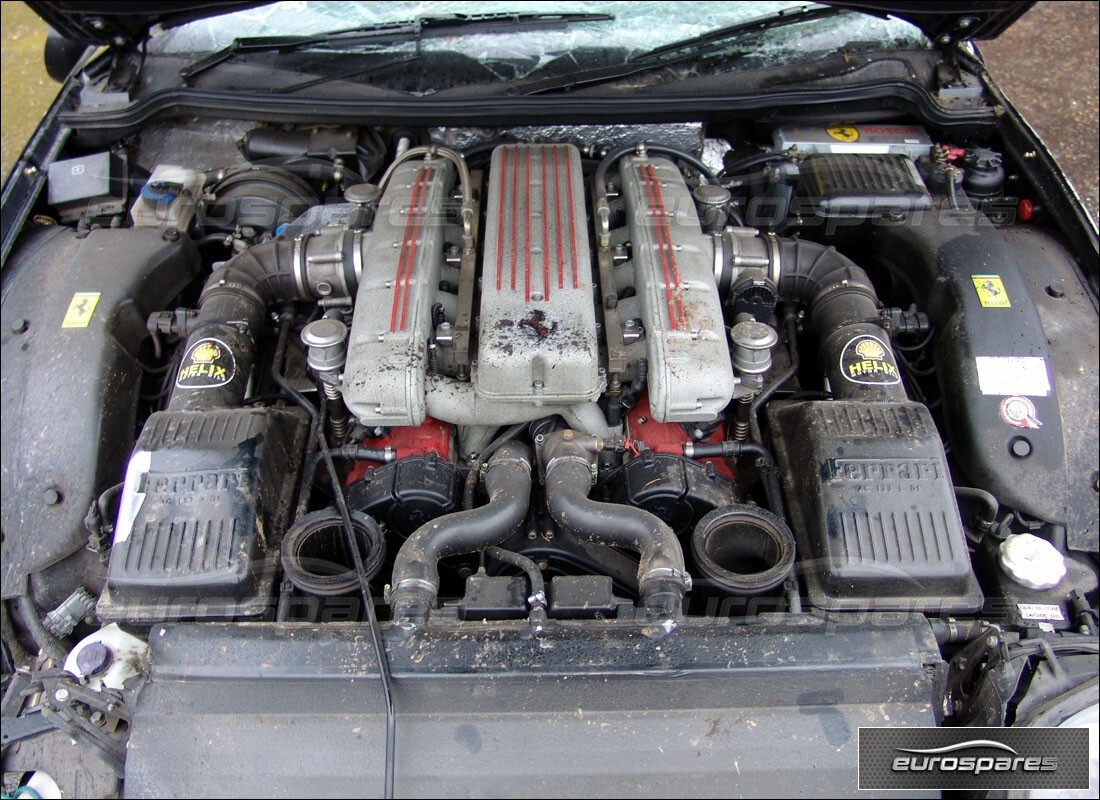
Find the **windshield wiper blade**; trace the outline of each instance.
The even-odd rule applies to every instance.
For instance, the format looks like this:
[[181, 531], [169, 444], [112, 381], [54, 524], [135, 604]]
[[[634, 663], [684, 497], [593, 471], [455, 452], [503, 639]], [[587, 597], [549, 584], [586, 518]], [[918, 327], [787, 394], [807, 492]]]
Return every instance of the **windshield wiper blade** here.
[[498, 12], [481, 14], [456, 14], [421, 17], [411, 20], [382, 23], [300, 36], [276, 36], [237, 38], [230, 45], [180, 69], [180, 76], [188, 86], [201, 74], [242, 54], [264, 52], [290, 52], [316, 46], [347, 46], [367, 44], [388, 44], [422, 40], [434, 36], [472, 35], [489, 33], [563, 29], [575, 23], [611, 21], [615, 16], [602, 13], [521, 13]]
[[661, 46], [631, 58], [631, 62], [648, 62], [662, 59], [668, 56], [697, 55], [701, 52], [708, 52], [726, 45], [730, 40], [742, 38], [789, 25], [802, 23], [837, 15], [850, 13], [847, 9], [829, 6], [820, 7], [808, 6], [801, 6], [780, 11], [713, 30], [700, 35]]
[[521, 94], [531, 95], [572, 88], [607, 83], [644, 72], [675, 65], [727, 47], [731, 41], [753, 38], [766, 31], [794, 24], [799, 24], [849, 12], [848, 8], [800, 6], [713, 30], [697, 36], [667, 44], [633, 56], [622, 64], [601, 67], [554, 77], [518, 83], [512, 86]]

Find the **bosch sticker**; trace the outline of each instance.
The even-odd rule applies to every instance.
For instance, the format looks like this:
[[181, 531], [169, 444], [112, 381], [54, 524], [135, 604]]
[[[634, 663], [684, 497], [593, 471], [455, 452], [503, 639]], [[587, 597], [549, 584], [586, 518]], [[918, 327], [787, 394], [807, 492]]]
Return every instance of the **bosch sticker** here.
[[900, 374], [889, 349], [883, 341], [872, 335], [863, 334], [855, 337], [848, 342], [843, 349], [840, 358], [840, 368], [843, 375], [848, 381], [859, 384], [890, 385], [900, 383]]
[[1011, 303], [1000, 275], [971, 275], [972, 281], [978, 296], [981, 306], [985, 308], [1011, 308]]
[[1043, 424], [1037, 417], [1036, 407], [1029, 397], [1021, 396], [1010, 396], [1004, 398], [1000, 405], [1000, 415], [1003, 421], [1014, 427], [1026, 429], [1039, 429]]
[[193, 343], [184, 355], [176, 381], [176, 387], [191, 389], [214, 388], [228, 384], [235, 375], [235, 360], [229, 347], [218, 339], [206, 338]]
[[842, 142], [849, 143], [856, 142], [859, 138], [859, 131], [857, 128], [848, 126], [835, 126], [826, 128], [827, 134], [834, 139]]

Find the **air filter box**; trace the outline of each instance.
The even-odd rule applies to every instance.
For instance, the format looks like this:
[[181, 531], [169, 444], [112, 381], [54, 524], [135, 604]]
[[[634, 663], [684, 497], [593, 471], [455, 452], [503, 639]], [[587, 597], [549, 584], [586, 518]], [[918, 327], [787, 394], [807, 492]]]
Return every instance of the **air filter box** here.
[[200, 412], [159, 412], [149, 417], [131, 457], [121, 498], [105, 590], [96, 609], [103, 621], [151, 622], [185, 618], [228, 618], [256, 616], [271, 607], [277, 546], [286, 526], [306, 432], [303, 413], [297, 410], [241, 408]]
[[829, 610], [872, 609], [949, 613], [976, 612], [984, 600], [974, 577], [945, 455], [935, 426], [925, 405], [911, 402], [876, 403], [834, 400], [770, 406], [769, 415], [799, 548], [799, 572], [804, 575], [812, 605]]
[[933, 201], [912, 160], [902, 155], [820, 154], [806, 157], [800, 164], [800, 179], [794, 206], [801, 214], [825, 217], [866, 218], [891, 213], [903, 213], [931, 208]]

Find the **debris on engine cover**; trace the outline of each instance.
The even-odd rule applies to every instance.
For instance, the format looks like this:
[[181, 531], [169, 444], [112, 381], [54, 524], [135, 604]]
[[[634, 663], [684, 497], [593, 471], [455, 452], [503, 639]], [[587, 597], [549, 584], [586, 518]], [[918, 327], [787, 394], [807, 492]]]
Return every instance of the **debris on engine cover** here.
[[678, 167], [669, 159], [634, 156], [623, 157], [619, 170], [633, 253], [634, 282], [644, 327], [649, 368], [649, 400], [654, 419], [663, 422], [694, 422], [715, 420], [733, 398], [735, 383], [724, 322], [715, 279], [713, 235], [703, 233], [692, 196]]
[[425, 382], [428, 342], [433, 326], [431, 307], [436, 303], [443, 261], [445, 213], [442, 209], [453, 184], [454, 168], [445, 158], [431, 161], [409, 161], [396, 168], [379, 203], [372, 230], [357, 235], [354, 246], [363, 266], [357, 294], [344, 375], [344, 397], [350, 411], [367, 426], [419, 425], [426, 419]]
[[478, 358], [475, 385], [477, 395], [498, 400], [573, 402], [593, 401], [605, 387], [600, 371], [592, 271], [584, 201], [584, 182], [579, 151], [573, 145], [508, 145], [495, 148], [489, 178]]
[[791, 507], [792, 527], [800, 534], [801, 565], [812, 605], [830, 610], [873, 609], [963, 613], [979, 610], [983, 598], [975, 580], [942, 444], [927, 408], [918, 402], [877, 403], [834, 400], [770, 406], [769, 417]]
[[219, 618], [255, 615], [269, 609], [276, 562], [272, 557], [286, 523], [305, 434], [304, 414], [297, 410], [271, 409], [226, 409], [203, 412], [159, 412], [149, 417], [128, 466], [111, 554], [106, 588], [96, 609], [104, 621], [156, 621], [169, 618]]

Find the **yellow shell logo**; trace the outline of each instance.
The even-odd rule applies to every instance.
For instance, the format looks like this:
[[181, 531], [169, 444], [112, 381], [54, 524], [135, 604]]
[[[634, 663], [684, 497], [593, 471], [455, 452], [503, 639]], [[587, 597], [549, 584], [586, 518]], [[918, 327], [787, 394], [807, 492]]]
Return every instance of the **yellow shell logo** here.
[[846, 126], [827, 127], [826, 131], [830, 137], [842, 142], [849, 143], [859, 140], [859, 133], [858, 128]]
[[885, 353], [884, 348], [877, 342], [871, 339], [865, 339], [857, 344], [855, 348], [856, 353], [862, 358], [872, 360], [883, 360]]
[[211, 363], [221, 356], [221, 350], [210, 342], [203, 342], [192, 351], [191, 360], [197, 363]]

